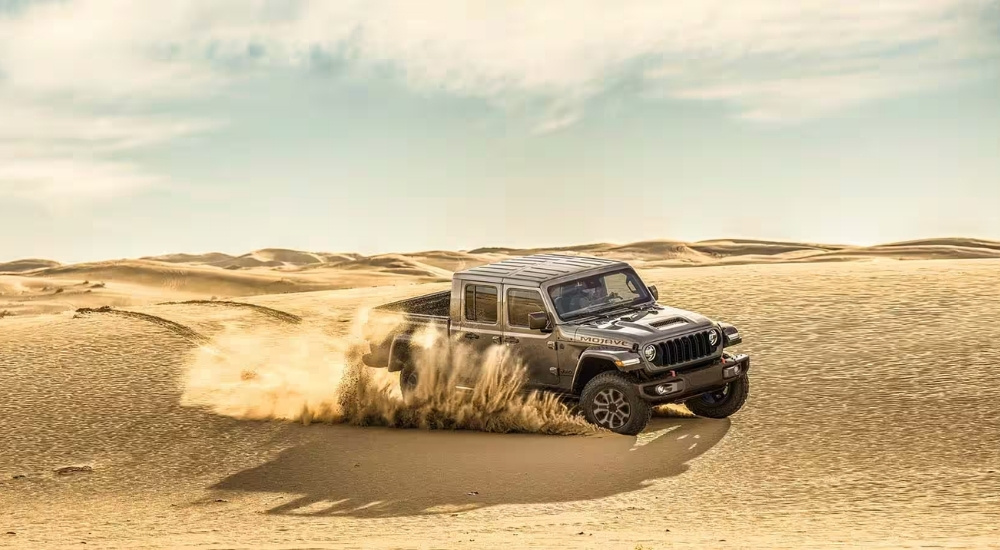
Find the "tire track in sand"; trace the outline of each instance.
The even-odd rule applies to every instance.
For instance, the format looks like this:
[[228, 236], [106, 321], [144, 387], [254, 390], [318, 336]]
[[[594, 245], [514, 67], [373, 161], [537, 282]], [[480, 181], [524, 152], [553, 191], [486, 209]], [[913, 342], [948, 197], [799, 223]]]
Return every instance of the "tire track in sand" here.
[[297, 315], [283, 311], [255, 304], [240, 302], [212, 300], [189, 300], [191, 301], [171, 302], [164, 302], [157, 305], [210, 305], [241, 308], [249, 309], [268, 317], [280, 321], [291, 324], [298, 324], [302, 322], [302, 318]]
[[201, 345], [209, 343], [211, 339], [184, 325], [153, 315], [124, 310], [118, 310], [114, 309], [109, 306], [104, 306], [99, 308], [81, 308], [77, 309], [74, 318], [87, 315], [96, 314], [107, 314], [136, 319], [148, 322], [164, 328], [181, 336], [194, 343]]

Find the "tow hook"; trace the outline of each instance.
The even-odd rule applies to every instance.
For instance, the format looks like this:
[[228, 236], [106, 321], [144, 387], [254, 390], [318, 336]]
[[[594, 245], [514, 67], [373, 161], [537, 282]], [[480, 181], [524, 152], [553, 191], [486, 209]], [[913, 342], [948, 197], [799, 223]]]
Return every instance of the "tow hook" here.
[[739, 375], [741, 371], [741, 364], [735, 364], [731, 366], [724, 367], [723, 372], [723, 378], [727, 379], [735, 377]]

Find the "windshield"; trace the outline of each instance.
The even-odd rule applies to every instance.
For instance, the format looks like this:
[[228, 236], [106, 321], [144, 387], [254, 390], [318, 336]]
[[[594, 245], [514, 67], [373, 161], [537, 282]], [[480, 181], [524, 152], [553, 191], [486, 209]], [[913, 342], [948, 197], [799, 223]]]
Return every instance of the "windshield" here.
[[603, 273], [578, 279], [550, 287], [548, 291], [558, 315], [563, 321], [643, 303], [651, 300], [651, 295], [636, 273], [630, 267], [616, 271]]

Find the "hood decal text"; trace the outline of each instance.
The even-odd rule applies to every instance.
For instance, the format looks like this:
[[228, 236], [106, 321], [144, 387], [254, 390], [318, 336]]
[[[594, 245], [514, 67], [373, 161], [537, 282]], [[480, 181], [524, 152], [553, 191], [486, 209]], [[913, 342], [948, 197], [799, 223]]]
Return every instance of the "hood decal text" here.
[[576, 337], [575, 340], [588, 343], [600, 345], [607, 345], [627, 348], [631, 348], [633, 344], [631, 341], [609, 338], [582, 335]]

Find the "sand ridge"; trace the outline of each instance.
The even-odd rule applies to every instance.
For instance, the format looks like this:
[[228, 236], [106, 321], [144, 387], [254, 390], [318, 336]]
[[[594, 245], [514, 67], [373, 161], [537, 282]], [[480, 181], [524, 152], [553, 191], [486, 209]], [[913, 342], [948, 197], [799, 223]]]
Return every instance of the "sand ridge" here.
[[665, 267], [703, 267], [727, 265], [899, 260], [1000, 259], [1000, 242], [977, 239], [945, 238], [892, 243], [868, 247], [739, 239], [724, 239], [694, 242], [655, 240], [620, 245], [604, 243], [536, 249], [482, 248], [466, 251], [434, 251], [366, 256], [354, 253], [327, 253], [268, 248], [237, 256], [222, 253], [180, 254], [64, 265], [52, 260], [31, 259], [0, 263], [0, 310], [12, 315], [62, 312], [84, 307], [146, 305], [159, 302], [199, 300], [224, 301], [239, 297], [380, 286], [390, 286], [448, 282], [454, 272], [511, 256], [546, 252], [593, 255], [625, 260], [644, 270]]

